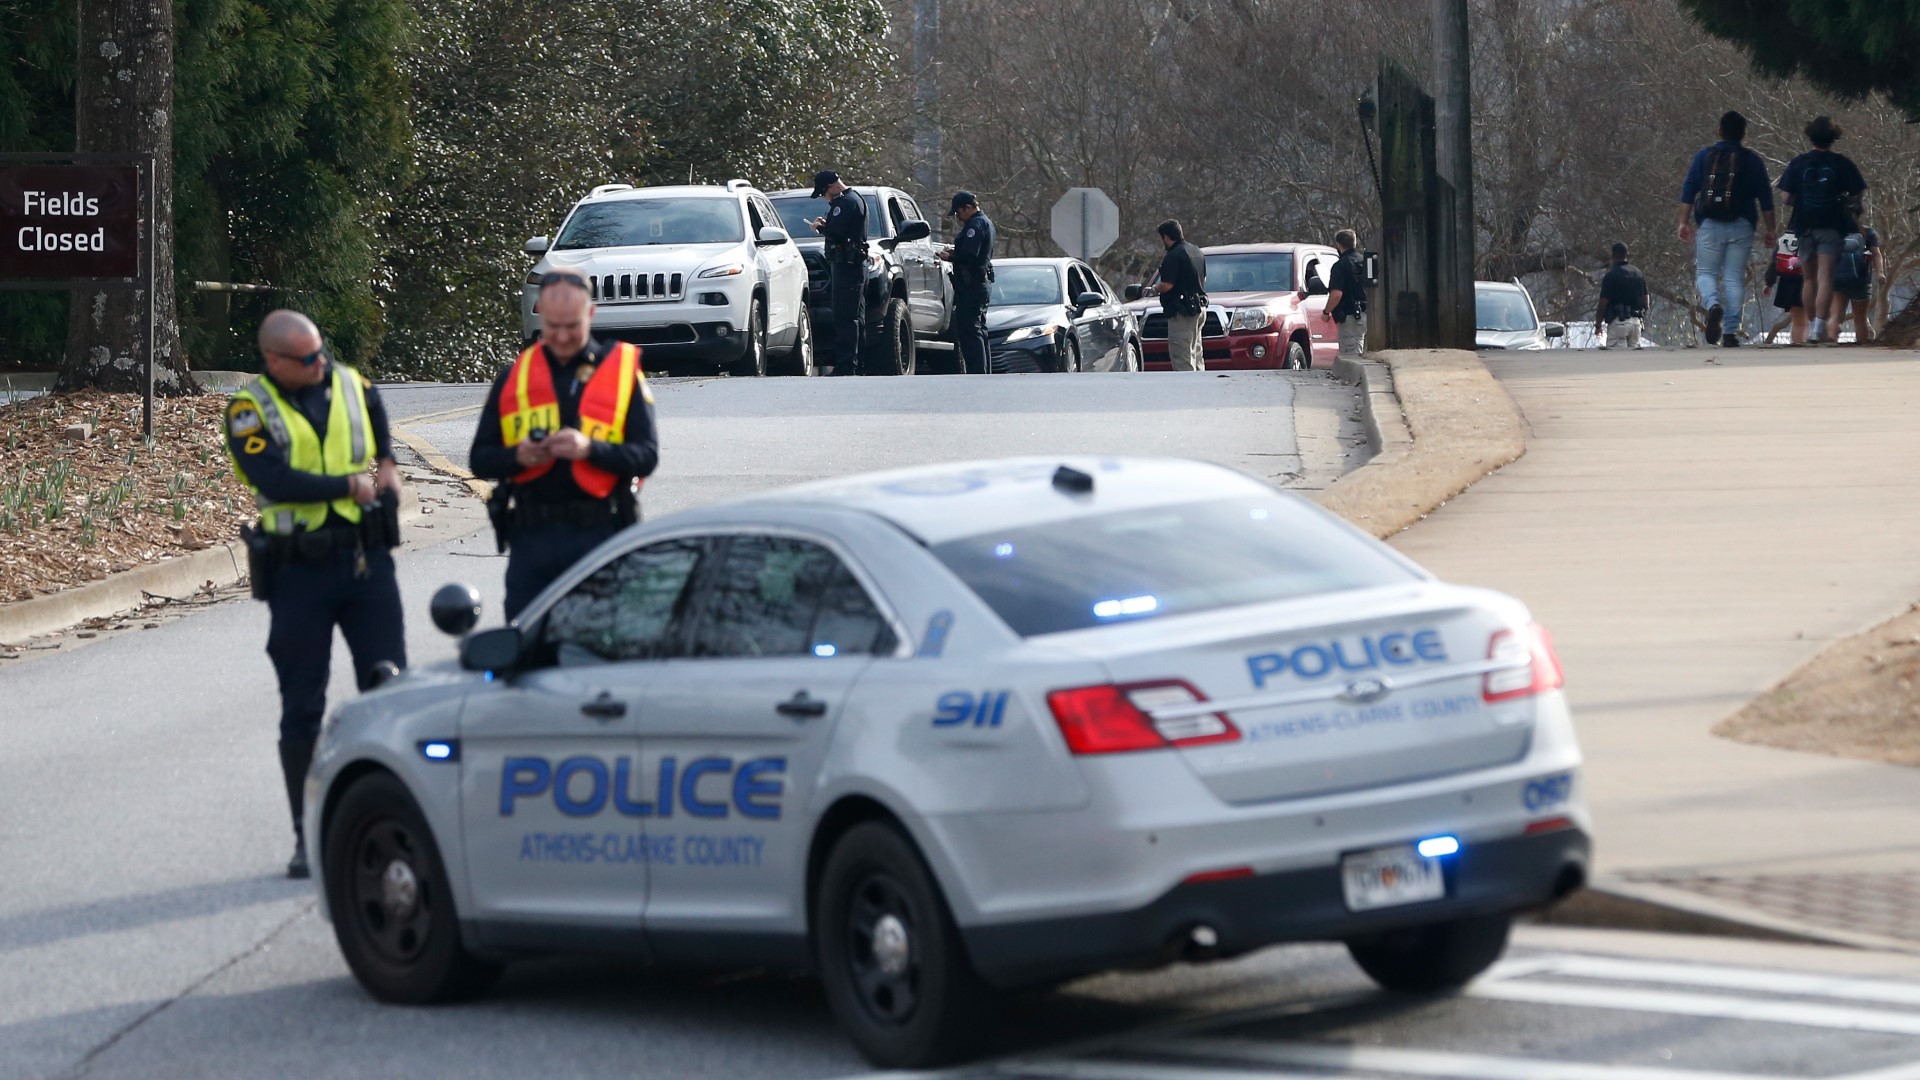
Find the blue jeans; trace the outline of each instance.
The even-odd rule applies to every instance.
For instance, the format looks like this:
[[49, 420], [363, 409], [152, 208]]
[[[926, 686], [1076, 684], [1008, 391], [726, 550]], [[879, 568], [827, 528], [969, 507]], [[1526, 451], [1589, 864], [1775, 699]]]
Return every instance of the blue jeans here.
[[1708, 219], [1699, 222], [1696, 238], [1696, 284], [1704, 307], [1722, 306], [1724, 314], [1723, 333], [1731, 335], [1738, 332], [1745, 295], [1745, 274], [1754, 241], [1755, 225], [1744, 220], [1724, 221]]

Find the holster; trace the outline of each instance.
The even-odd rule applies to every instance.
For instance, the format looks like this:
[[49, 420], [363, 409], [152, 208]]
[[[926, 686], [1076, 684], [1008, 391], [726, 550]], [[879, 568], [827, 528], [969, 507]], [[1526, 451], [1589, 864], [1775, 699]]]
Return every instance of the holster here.
[[246, 550], [251, 597], [262, 602], [270, 599], [273, 573], [276, 563], [267, 535], [252, 524], [242, 524], [240, 531], [241, 539]]
[[398, 495], [391, 491], [382, 491], [373, 505], [363, 508], [361, 528], [363, 542], [367, 547], [385, 550], [397, 548], [401, 543]]
[[512, 486], [510, 482], [502, 481], [495, 485], [486, 502], [486, 511], [495, 535], [497, 552], [503, 554], [508, 551], [512, 521]]

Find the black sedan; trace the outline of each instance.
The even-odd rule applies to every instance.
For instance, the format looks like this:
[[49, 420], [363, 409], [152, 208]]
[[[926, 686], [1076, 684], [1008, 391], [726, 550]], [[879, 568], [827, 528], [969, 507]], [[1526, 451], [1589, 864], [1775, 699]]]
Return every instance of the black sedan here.
[[1087, 264], [1071, 258], [996, 259], [993, 264], [995, 278], [986, 315], [993, 372], [1140, 371], [1142, 366], [1139, 333], [1135, 320], [1114, 291]]

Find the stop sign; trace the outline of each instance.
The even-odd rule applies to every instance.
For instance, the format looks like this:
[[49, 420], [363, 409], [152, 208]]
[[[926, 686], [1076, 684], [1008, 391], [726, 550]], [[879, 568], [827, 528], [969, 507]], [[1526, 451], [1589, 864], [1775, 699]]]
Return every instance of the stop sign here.
[[1099, 188], [1072, 188], [1053, 206], [1051, 214], [1051, 237], [1072, 258], [1093, 259], [1104, 253], [1118, 237], [1118, 207]]

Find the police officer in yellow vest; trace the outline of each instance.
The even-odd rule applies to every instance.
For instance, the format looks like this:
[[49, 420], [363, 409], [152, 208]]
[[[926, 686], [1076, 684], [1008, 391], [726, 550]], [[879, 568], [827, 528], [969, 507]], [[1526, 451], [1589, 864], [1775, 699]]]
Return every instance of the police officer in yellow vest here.
[[[334, 627], [338, 625], [350, 649], [359, 687], [364, 690], [380, 661], [406, 666], [401, 604], [390, 546], [396, 542], [399, 477], [391, 452], [386, 414], [376, 389], [360, 374], [331, 360], [315, 323], [297, 312], [277, 309], [262, 320], [258, 340], [266, 371], [233, 396], [225, 414], [229, 452], [238, 476], [253, 490], [260, 514], [255, 595], [265, 595], [271, 612], [267, 651], [278, 677], [282, 703], [278, 750], [297, 841], [287, 876], [308, 877], [307, 853], [301, 833], [304, 782], [325, 708]], [[367, 473], [377, 460], [377, 479]]]
[[475, 476], [507, 485], [506, 535], [510, 545], [504, 613], [512, 620], [548, 585], [592, 549], [638, 518], [638, 487], [659, 462], [652, 394], [646, 383], [637, 345], [597, 340], [590, 334], [594, 308], [585, 278], [578, 270], [558, 270], [542, 275], [536, 309], [541, 317], [541, 337], [500, 373], [486, 399], [470, 452], [470, 467]]

